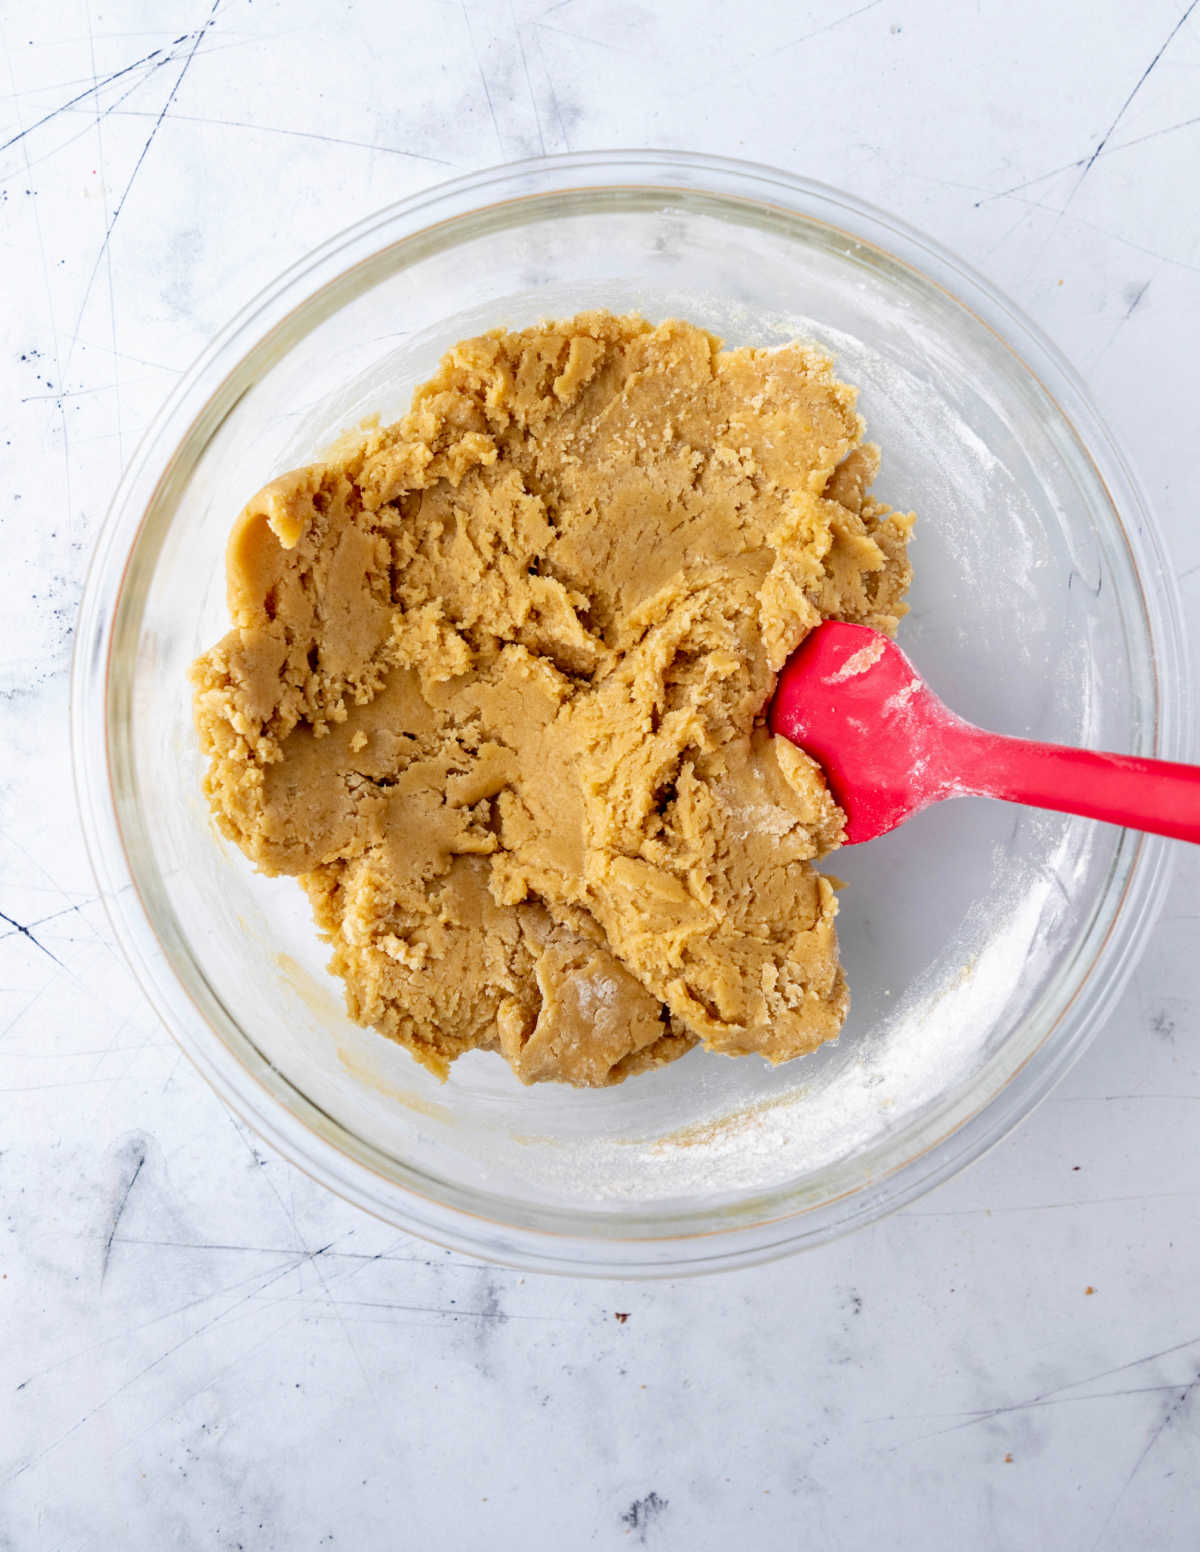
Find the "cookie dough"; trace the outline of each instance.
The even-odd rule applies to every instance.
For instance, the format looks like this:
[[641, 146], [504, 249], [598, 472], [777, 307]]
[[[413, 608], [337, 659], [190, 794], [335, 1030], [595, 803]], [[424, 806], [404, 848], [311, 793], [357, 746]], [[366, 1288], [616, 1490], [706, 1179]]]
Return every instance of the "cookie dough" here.
[[894, 513], [867, 494], [879, 457], [827, 357], [803, 345], [726, 351], [701, 328], [597, 312], [516, 332], [496, 331], [455, 346], [397, 424], [349, 435], [320, 462], [273, 481], [245, 507], [227, 548], [230, 633], [193, 665], [196, 719], [208, 766], [205, 787], [220, 828], [265, 872], [295, 874], [308, 894], [354, 1018], [399, 1041], [439, 1076], [470, 1049], [498, 1050], [521, 1080], [604, 1086], [676, 1058], [692, 1047], [783, 1062], [837, 1035], [849, 1003], [836, 945], [834, 889], [812, 863], [840, 843], [843, 819], [810, 759], [767, 733], [762, 718], [780, 665], [822, 616], [893, 630], [904, 608], [911, 515]]

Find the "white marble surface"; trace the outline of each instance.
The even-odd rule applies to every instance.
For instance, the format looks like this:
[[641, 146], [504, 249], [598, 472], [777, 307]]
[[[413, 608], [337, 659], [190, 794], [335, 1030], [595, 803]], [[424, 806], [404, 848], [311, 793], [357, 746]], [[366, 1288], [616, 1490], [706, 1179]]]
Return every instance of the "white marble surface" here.
[[1200, 956], [1200, 854], [1182, 855], [1156, 940], [1096, 1045], [1034, 1118], [972, 1171], [892, 1219], [835, 1246], [764, 1269], [675, 1285], [578, 1284], [499, 1271], [423, 1246], [333, 1200], [237, 1126], [177, 1053], [115, 953], [90, 883], [71, 801], [66, 728], [68, 653], [87, 552], [125, 456], [177, 374], [232, 311], [322, 236], [391, 199], [458, 171], [534, 152], [651, 142], [779, 162], [885, 205], [959, 250], [1025, 306], [1081, 369], [1145, 481], [1198, 635], [1200, 550], [1194, 452], [1200, 395], [1200, 14], [1182, 0], [748, 4], [394, 0], [66, 0], [41, 8], [0, 3], [0, 557], [0, 1427], [0, 1547], [7, 1549], [420, 1547], [922, 1548], [1194, 1549], [1200, 1542]]

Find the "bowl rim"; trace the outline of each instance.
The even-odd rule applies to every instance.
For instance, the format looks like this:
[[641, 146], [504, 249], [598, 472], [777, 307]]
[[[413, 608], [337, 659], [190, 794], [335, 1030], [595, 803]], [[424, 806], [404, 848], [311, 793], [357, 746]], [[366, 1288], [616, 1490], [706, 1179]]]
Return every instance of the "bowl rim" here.
[[[172, 390], [142, 437], [119, 482], [96, 540], [85, 583], [74, 646], [70, 716], [75, 789], [86, 849], [114, 935], [144, 992], [192, 1062], [234, 1113], [311, 1177], [359, 1207], [445, 1246], [524, 1268], [601, 1276], [667, 1276], [753, 1264], [834, 1238], [909, 1203], [983, 1154], [1032, 1111], [1097, 1034], [1136, 962], [1162, 900], [1173, 852], [1160, 837], [1130, 837], [1123, 889], [1103, 937], [1035, 1048], [995, 1092], [888, 1171], [843, 1195], [757, 1222], [658, 1237], [565, 1233], [481, 1217], [382, 1174], [362, 1153], [334, 1146], [226, 1045], [174, 969], [141, 897], [123, 842], [112, 778], [109, 726], [109, 672], [117, 608], [149, 509], [183, 449], [209, 418], [210, 434], [233, 408], [238, 366], [268, 343], [292, 313], [329, 294], [362, 266], [409, 239], [524, 198], [614, 190], [675, 192], [740, 200], [828, 227], [834, 224], [808, 206], [832, 207], [845, 218], [833, 228], [855, 243], [880, 250], [946, 292], [997, 336], [1055, 403], [1106, 490], [1125, 541], [1145, 620], [1154, 694], [1152, 744], [1162, 758], [1185, 758], [1191, 705], [1178, 590], [1138, 481], [1073, 369], [1036, 325], [973, 268], [903, 221], [833, 187], [762, 164], [684, 151], [637, 149], [570, 153], [492, 166], [431, 186], [386, 206], [326, 240], [257, 293], [213, 338]], [[278, 1075], [312, 1115], [325, 1114], [283, 1075]], [[408, 230], [375, 248], [371, 240], [399, 224]], [[1068, 1038], [1052, 1038], [1069, 1015], [1075, 1022]], [[509, 198], [472, 203], [509, 186]], [[440, 223], [420, 218], [448, 208]]]

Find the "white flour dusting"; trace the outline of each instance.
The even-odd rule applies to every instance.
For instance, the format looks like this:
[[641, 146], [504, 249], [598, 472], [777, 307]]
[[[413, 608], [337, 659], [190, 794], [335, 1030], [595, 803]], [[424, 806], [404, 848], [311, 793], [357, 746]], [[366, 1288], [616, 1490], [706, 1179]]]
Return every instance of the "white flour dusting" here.
[[835, 673], [826, 677], [824, 682], [829, 685], [835, 685], [865, 674], [881, 660], [885, 653], [886, 642], [881, 638], [869, 643], [848, 657]]
[[909, 683], [896, 692], [885, 701], [882, 708], [884, 715], [890, 716], [902, 712], [907, 706], [912, 697], [921, 687], [921, 681], [914, 677]]
[[[661, 1135], [577, 1139], [547, 1148], [548, 1139], [530, 1137], [525, 1163], [535, 1179], [597, 1203], [654, 1202], [776, 1188], [829, 1168], [912, 1123], [957, 1090], [964, 1093], [985, 1062], [1002, 1057], [1001, 1046], [1026, 977], [1041, 974], [1047, 952], [1047, 917], [1054, 918], [1073, 871], [1086, 867], [1086, 851], [1068, 829], [1032, 881], [1025, 870], [1013, 870], [1002, 846], [993, 855], [994, 896], [986, 906], [972, 910], [938, 962], [911, 986], [898, 990], [891, 1013], [830, 1071], [816, 1073], [805, 1058], [791, 1065], [795, 1081], [784, 1090], [730, 1109], [719, 1104], [682, 1127]], [[1007, 1060], [1017, 1066], [1022, 1053], [1007, 1051]]]

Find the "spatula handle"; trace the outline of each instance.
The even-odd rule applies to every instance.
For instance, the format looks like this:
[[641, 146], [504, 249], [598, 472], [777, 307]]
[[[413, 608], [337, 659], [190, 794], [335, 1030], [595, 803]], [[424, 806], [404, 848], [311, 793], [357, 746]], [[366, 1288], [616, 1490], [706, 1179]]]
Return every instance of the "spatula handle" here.
[[1039, 743], [985, 732], [966, 723], [944, 729], [945, 770], [954, 772], [954, 786], [961, 791], [1074, 814], [1200, 844], [1200, 766]]

